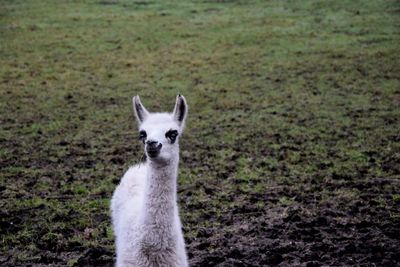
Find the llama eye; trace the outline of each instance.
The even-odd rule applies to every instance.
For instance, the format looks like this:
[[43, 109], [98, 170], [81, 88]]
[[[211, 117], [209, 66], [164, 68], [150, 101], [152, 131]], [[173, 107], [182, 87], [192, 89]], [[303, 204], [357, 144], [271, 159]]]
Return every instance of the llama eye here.
[[145, 138], [146, 140], [147, 135], [146, 131], [143, 130], [139, 132], [139, 140], [141, 140], [144, 144]]
[[169, 139], [170, 139], [172, 144], [175, 142], [178, 135], [178, 131], [176, 130], [168, 130], [170, 131], [166, 132], [165, 137]]

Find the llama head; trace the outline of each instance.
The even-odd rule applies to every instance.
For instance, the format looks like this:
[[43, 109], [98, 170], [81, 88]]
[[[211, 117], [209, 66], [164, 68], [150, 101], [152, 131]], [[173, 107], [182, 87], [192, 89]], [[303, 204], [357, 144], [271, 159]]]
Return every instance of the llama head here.
[[178, 144], [179, 138], [183, 131], [188, 110], [188, 107], [185, 99], [182, 95], [178, 95], [176, 101], [174, 109], [172, 113], [150, 113], [143, 105], [140, 100], [139, 96], [133, 97], [133, 104], [134, 110], [139, 126], [139, 139], [143, 142], [146, 155], [151, 161], [158, 162], [167, 162], [174, 158], [176, 158], [179, 152], [179, 148]]

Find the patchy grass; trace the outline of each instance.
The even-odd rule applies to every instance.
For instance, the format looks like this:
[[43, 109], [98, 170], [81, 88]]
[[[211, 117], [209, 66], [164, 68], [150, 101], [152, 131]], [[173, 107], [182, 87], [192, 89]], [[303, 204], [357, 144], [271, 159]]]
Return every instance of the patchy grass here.
[[179, 176], [181, 209], [191, 266], [251, 266], [308, 263], [317, 265], [394, 265], [398, 254], [400, 167], [400, 33], [399, 4], [394, 1], [170, 1], [2, 1], [0, 11], [0, 201], [1, 265], [36, 265], [89, 266], [112, 265], [114, 250], [108, 207], [112, 192], [127, 166], [139, 161], [142, 153], [131, 111], [131, 97], [138, 93], [150, 110], [171, 110], [176, 93], [183, 93], [190, 104], [190, 114], [186, 132], [181, 144], [182, 160]]

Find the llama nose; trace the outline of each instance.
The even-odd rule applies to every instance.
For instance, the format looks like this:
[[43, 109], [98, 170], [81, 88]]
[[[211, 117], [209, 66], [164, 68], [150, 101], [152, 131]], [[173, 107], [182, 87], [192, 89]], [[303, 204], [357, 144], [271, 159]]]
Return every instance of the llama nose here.
[[146, 143], [148, 147], [148, 149], [155, 150], [161, 149], [162, 144], [160, 144], [156, 141], [150, 140], [146, 142]]
[[155, 141], [150, 140], [146, 142], [146, 149], [147, 155], [151, 158], [156, 158], [160, 153], [162, 145], [163, 144], [159, 143], [156, 141]]

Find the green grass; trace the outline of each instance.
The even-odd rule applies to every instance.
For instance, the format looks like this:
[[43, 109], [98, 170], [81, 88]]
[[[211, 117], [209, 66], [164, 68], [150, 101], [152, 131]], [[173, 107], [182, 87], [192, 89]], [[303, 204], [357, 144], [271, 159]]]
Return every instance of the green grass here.
[[[48, 249], [61, 256], [63, 264], [75, 265], [80, 257], [76, 251], [67, 256], [70, 247], [79, 246], [85, 249], [99, 246], [112, 253], [113, 247], [108, 207], [112, 191], [127, 167], [139, 161], [142, 153], [132, 112], [131, 97], [138, 93], [150, 111], [172, 110], [175, 95], [181, 93], [187, 98], [190, 108], [186, 132], [181, 145], [182, 160], [179, 181], [182, 188], [194, 185], [189, 198], [183, 196], [182, 215], [188, 238], [203, 224], [214, 223], [217, 228], [219, 221], [198, 223], [208, 208], [217, 214], [228, 212], [230, 202], [246, 200], [246, 195], [284, 184], [297, 188], [311, 183], [312, 177], [319, 183], [338, 180], [399, 179], [400, 131], [400, 5], [394, 1], [92, 1], [2, 1], [0, 5], [0, 164], [1, 254], [12, 256], [8, 261], [18, 264], [34, 263], [38, 252]], [[339, 190], [327, 194], [327, 199], [359, 197], [355, 191]], [[298, 203], [296, 199], [281, 197], [276, 205], [288, 206]], [[208, 193], [204, 185], [219, 189]], [[398, 203], [398, 194], [389, 197]], [[380, 205], [386, 202], [379, 198]]]

